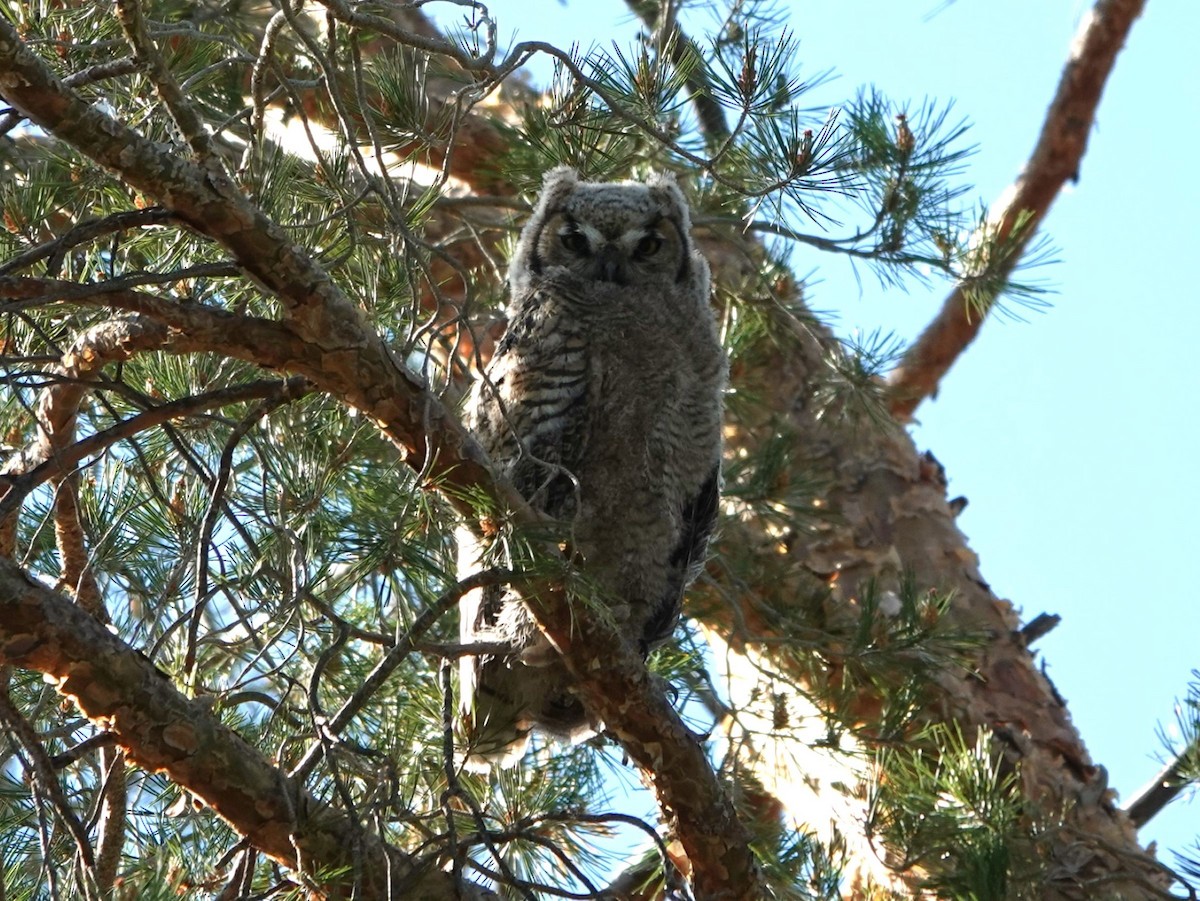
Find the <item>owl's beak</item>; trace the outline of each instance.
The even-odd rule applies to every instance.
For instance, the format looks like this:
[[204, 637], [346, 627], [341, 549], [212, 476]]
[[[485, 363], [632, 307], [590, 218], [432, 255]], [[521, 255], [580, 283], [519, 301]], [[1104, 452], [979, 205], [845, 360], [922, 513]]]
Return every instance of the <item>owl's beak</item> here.
[[597, 255], [596, 260], [599, 270], [599, 276], [601, 280], [619, 284], [625, 284], [625, 274], [619, 249], [611, 244], [603, 245]]

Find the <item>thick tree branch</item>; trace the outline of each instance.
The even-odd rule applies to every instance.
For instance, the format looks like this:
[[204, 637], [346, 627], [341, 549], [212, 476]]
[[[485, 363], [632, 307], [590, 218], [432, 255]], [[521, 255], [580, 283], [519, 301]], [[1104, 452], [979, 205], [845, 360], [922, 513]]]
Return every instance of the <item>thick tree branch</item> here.
[[[147, 658], [125, 644], [70, 600], [30, 580], [15, 563], [0, 559], [0, 662], [44, 673], [100, 728], [111, 731], [133, 762], [150, 772], [162, 772], [200, 798], [264, 853], [299, 873], [339, 867], [359, 874], [358, 897], [446, 900], [459, 897], [450, 876], [384, 844], [343, 815], [315, 801], [304, 789], [218, 720], [207, 708], [181, 695]], [[333, 885], [321, 890], [343, 897]]]
[[[1102, 92], [1118, 54], [1145, 5], [1145, 0], [1099, 0], [1081, 25], [1034, 150], [1021, 175], [994, 206], [981, 236], [990, 241], [1016, 240], [1011, 254], [989, 276], [1002, 280], [1015, 269], [1023, 252], [1067, 180], [1076, 181]], [[907, 422], [923, 399], [935, 395], [941, 379], [980, 331], [986, 311], [967, 299], [968, 286], [960, 282], [945, 301], [940, 312], [911, 347], [889, 378], [892, 411], [898, 420]], [[1013, 230], [1024, 216], [1020, 233], [1014, 236]]]
[[758, 867], [749, 846], [750, 836], [712, 770], [701, 742], [679, 717], [642, 662], [640, 653], [609, 622], [587, 614], [554, 593], [531, 596], [531, 606], [542, 628], [561, 653], [569, 671], [577, 680], [576, 691], [590, 712], [601, 718], [644, 773], [691, 865], [694, 890], [698, 898], [750, 901], [765, 896]]

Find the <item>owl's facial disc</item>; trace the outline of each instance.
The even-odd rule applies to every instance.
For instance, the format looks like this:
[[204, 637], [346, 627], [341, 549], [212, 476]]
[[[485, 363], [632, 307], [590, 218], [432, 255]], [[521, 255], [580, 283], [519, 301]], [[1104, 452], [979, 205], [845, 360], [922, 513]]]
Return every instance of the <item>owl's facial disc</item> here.
[[637, 267], [654, 265], [671, 233], [664, 234], [664, 224], [661, 216], [657, 216], [639, 226], [620, 233], [607, 234], [589, 223], [578, 221], [568, 215], [564, 215], [557, 231], [558, 256], [566, 256], [569, 267], [591, 279], [622, 285], [631, 283], [632, 270]]

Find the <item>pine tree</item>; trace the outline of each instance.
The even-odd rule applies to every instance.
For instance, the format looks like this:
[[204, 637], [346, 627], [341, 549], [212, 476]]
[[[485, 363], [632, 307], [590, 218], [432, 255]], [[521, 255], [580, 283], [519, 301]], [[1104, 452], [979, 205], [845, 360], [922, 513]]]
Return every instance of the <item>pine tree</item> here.
[[[4, 481], [0, 486], [0, 808], [1, 898], [731, 898], [1159, 898], [1176, 877], [1142, 848], [1028, 648], [1039, 632], [991, 594], [955, 522], [940, 464], [917, 451], [903, 427], [1000, 300], [1031, 293], [1020, 268], [1038, 258], [1037, 225], [1082, 155], [1099, 95], [1141, 2], [1098, 0], [1023, 180], [1007, 207], [975, 216], [958, 179], [964, 129], [943, 105], [905, 105], [868, 90], [832, 110], [809, 110], [791, 33], [766, 4], [733, 2], [711, 34], [686, 34], [674, 3], [629, 3], [646, 27], [637, 46], [582, 52], [533, 42], [497, 47], [498, 20], [480, 3], [460, 2], [456, 27], [439, 29], [414, 3], [49, 0], [0, 6], [0, 167]], [[593, 607], [572, 602], [572, 571], [513, 487], [496, 481], [456, 409], [502, 331], [503, 263], [544, 170], [564, 162], [599, 180], [673, 170], [687, 191], [712, 269], [731, 372], [721, 533], [674, 642], [645, 664]], [[521, 767], [480, 776], [460, 769], [455, 718], [456, 601], [473, 586], [519, 581], [607, 733], [576, 748], [540, 743]], [[941, 316], [896, 361], [883, 342], [841, 343], [809, 308], [789, 252], [798, 245], [855, 258], [889, 283], [932, 270], [953, 286]], [[504, 529], [513, 559], [471, 575], [454, 571], [454, 529]], [[554, 60], [554, 82], [543, 92], [522, 74], [532, 57]], [[1172, 786], [1197, 779], [1194, 749], [1173, 766]], [[1164, 798], [1130, 811], [1140, 824]]]

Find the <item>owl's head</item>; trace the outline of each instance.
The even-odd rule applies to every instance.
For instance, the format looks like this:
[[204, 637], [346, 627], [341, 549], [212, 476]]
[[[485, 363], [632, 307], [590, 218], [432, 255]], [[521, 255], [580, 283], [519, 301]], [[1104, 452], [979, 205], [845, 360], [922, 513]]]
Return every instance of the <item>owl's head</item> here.
[[692, 244], [690, 215], [687, 204], [672, 174], [653, 175], [645, 182], [582, 182], [571, 167], [558, 167], [546, 173], [542, 192], [534, 211], [524, 229], [510, 267], [509, 279], [514, 295], [519, 295], [538, 277], [566, 273], [582, 281], [665, 288], [675, 283], [698, 292], [708, 301], [708, 266]]

